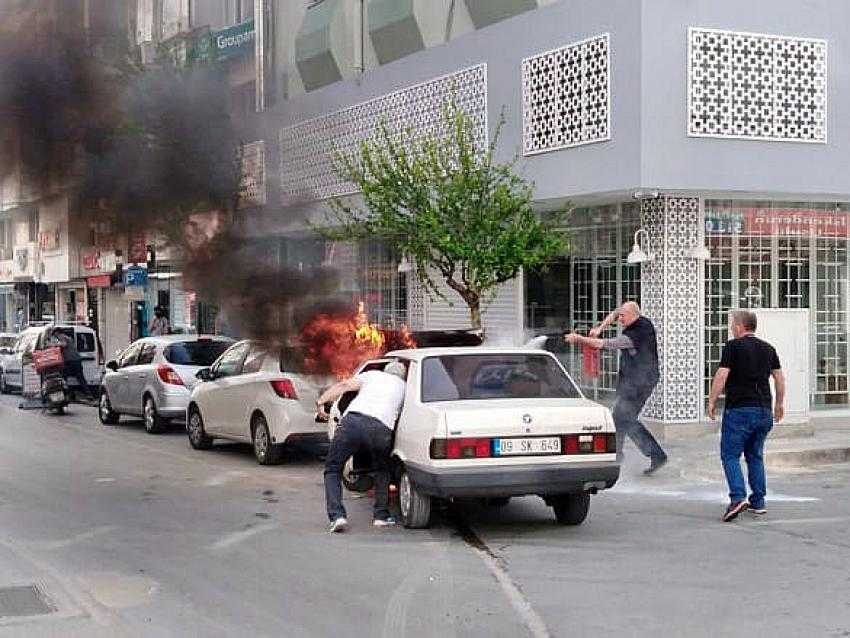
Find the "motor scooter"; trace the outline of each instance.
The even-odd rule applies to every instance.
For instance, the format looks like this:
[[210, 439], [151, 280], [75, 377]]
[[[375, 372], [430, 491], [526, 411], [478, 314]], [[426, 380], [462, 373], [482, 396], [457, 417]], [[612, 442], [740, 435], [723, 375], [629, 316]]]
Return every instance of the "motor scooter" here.
[[41, 375], [41, 398], [47, 409], [56, 414], [63, 414], [66, 406], [70, 403], [69, 387], [64, 377], [64, 362], [60, 348], [55, 346], [33, 352], [33, 363], [36, 370]]
[[61, 366], [55, 366], [42, 371], [42, 399], [48, 409], [56, 414], [63, 414], [66, 406], [70, 403], [69, 390], [68, 385], [63, 373], [65, 367]]

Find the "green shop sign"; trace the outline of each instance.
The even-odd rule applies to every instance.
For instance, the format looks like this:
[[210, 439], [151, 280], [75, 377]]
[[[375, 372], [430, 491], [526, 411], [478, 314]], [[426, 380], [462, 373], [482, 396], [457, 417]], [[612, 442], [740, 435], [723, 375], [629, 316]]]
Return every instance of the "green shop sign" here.
[[243, 55], [254, 51], [255, 28], [254, 20], [252, 19], [235, 26], [219, 31], [210, 33], [211, 44], [215, 51], [215, 56], [220, 60]]
[[218, 60], [225, 60], [245, 55], [254, 52], [255, 26], [253, 19], [223, 30], [206, 32], [194, 39], [188, 57], [191, 61], [197, 63], [208, 63]]

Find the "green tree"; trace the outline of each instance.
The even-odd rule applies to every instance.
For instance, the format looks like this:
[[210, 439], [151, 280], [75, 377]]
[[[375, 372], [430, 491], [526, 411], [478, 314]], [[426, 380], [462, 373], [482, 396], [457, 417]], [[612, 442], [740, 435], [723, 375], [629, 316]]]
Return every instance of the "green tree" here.
[[381, 124], [372, 138], [362, 143], [357, 152], [350, 155], [336, 154], [337, 175], [356, 186], [362, 197], [362, 206], [352, 197], [331, 199], [326, 225], [317, 229], [325, 238], [335, 240], [384, 239], [397, 253], [408, 257], [429, 294], [445, 298], [434, 276], [438, 276], [466, 302], [472, 328], [481, 329], [481, 306], [501, 284], [515, 278], [521, 269], [538, 270], [568, 247], [565, 235], [555, 231], [553, 221], [541, 221], [532, 208], [532, 186], [514, 172], [515, 162], [499, 163], [494, 159], [504, 119], [498, 124], [492, 141], [486, 148], [480, 143], [475, 120], [453, 102], [443, 108], [442, 132], [415, 136], [408, 130], [399, 135]]

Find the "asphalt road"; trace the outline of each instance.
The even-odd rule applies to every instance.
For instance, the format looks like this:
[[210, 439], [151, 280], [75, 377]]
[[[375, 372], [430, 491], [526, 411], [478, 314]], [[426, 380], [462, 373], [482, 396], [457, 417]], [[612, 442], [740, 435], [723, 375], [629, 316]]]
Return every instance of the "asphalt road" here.
[[[446, 515], [429, 530], [373, 529], [369, 499], [348, 499], [351, 532], [332, 536], [325, 532], [321, 464], [308, 454], [291, 455], [280, 467], [258, 467], [246, 446], [219, 443], [209, 452], [192, 451], [180, 426], [161, 436], [147, 435], [138, 421], [123, 420], [116, 428], [99, 425], [93, 408], [77, 406], [64, 418], [17, 410], [18, 397], [0, 397], [0, 637], [13, 636], [654, 636], [850, 636], [850, 467], [769, 477], [773, 499], [764, 520], [746, 516], [731, 525], [718, 522], [725, 501], [722, 484], [672, 469], [654, 478], [639, 477], [638, 459], [629, 455], [621, 484], [592, 500], [590, 518], [579, 528], [559, 528], [539, 498], [516, 499], [500, 510], [468, 508]], [[53, 611], [42, 615], [12, 616], [6, 586], [38, 585]]]

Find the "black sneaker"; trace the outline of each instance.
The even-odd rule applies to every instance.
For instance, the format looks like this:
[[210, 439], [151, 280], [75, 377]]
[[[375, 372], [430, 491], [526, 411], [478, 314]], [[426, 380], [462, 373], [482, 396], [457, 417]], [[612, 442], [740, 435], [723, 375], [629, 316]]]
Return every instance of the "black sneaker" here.
[[748, 505], [747, 501], [741, 501], [731, 503], [728, 507], [723, 517], [723, 522], [729, 522], [733, 520], [742, 512], [747, 509]]
[[660, 459], [653, 459], [651, 462], [650, 467], [644, 470], [643, 474], [648, 476], [653, 474], [662, 467], [667, 464], [668, 460], [666, 456]]
[[767, 508], [763, 505], [760, 507], [754, 507], [751, 502], [747, 502], [747, 510], [751, 513], [758, 516], [763, 515], [767, 513]]

